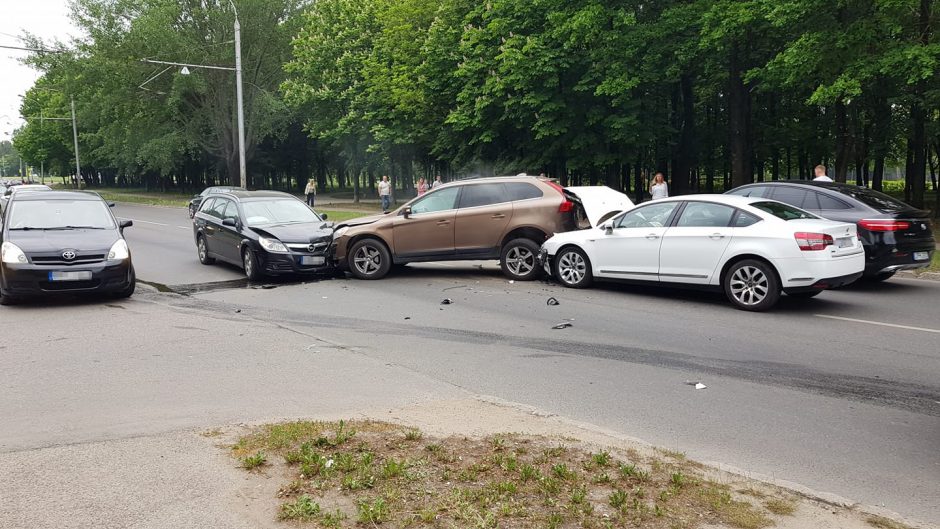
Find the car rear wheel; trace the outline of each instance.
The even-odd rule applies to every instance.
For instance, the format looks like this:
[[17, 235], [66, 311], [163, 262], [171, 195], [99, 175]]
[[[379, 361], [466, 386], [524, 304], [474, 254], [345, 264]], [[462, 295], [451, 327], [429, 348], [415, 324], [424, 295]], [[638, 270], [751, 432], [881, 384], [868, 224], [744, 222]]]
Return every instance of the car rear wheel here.
[[195, 214], [195, 209], [194, 205], [190, 204], [188, 207], [188, 212], [190, 220], [191, 219], [193, 219]]
[[391, 267], [391, 256], [384, 244], [374, 239], [364, 239], [355, 243], [349, 251], [348, 263], [350, 272], [358, 279], [371, 280], [381, 279], [387, 275]]
[[197, 252], [199, 259], [200, 263], [204, 265], [211, 265], [215, 263], [215, 259], [209, 256], [207, 244], [204, 236], [200, 235], [197, 238]]
[[761, 261], [753, 260], [742, 260], [732, 265], [723, 278], [723, 285], [727, 297], [737, 308], [750, 311], [763, 311], [772, 308], [779, 300], [781, 291], [776, 273], [770, 265]]
[[262, 275], [256, 255], [247, 247], [245, 247], [242, 252], [243, 267], [246, 275], [249, 281], [256, 281], [261, 279]]
[[556, 278], [566, 287], [575, 288], [584, 288], [589, 287], [593, 280], [591, 268], [589, 260], [585, 253], [580, 248], [574, 247], [565, 247], [556, 256], [554, 262], [554, 270]]
[[511, 241], [502, 248], [500, 262], [503, 273], [510, 279], [524, 281], [536, 279], [540, 272], [540, 268], [537, 261], [537, 255], [539, 251], [539, 245], [532, 240], [520, 238]]

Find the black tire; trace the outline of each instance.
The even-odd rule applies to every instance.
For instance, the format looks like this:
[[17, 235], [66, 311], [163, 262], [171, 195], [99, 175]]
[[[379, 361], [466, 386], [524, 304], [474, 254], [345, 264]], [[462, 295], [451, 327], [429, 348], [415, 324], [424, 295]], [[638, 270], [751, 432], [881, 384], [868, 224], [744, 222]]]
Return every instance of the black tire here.
[[503, 274], [511, 280], [526, 281], [537, 279], [541, 272], [537, 257], [540, 250], [540, 245], [530, 239], [520, 238], [509, 241], [502, 249], [500, 256], [500, 263]]
[[553, 264], [555, 278], [564, 286], [571, 288], [587, 288], [592, 284], [593, 278], [590, 260], [582, 249], [574, 246], [569, 246], [561, 249], [555, 256]]
[[0, 290], [0, 306], [10, 306], [19, 303], [19, 299], [5, 295]]
[[242, 260], [243, 266], [246, 276], [249, 281], [257, 281], [263, 278], [263, 274], [261, 268], [255, 253], [249, 247], [245, 246], [242, 251]]
[[738, 309], [757, 312], [767, 310], [776, 305], [779, 300], [781, 293], [780, 283], [776, 272], [772, 266], [762, 261], [746, 259], [733, 264], [722, 279], [724, 290], [729, 301]]
[[120, 290], [113, 293], [113, 297], [119, 299], [123, 299], [131, 297], [135, 291], [136, 285], [136, 273], [132, 265], [129, 272], [129, 281], [128, 285], [124, 288]]
[[207, 243], [203, 235], [198, 235], [196, 243], [197, 247], [197, 255], [201, 264], [206, 265], [211, 265], [215, 263], [215, 258], [209, 256]]
[[865, 277], [866, 280], [872, 282], [882, 282], [887, 280], [893, 277], [896, 273], [896, 271], [891, 271], [889, 272], [881, 272], [874, 275]]
[[191, 203], [188, 207], [188, 212], [190, 220], [191, 219], [193, 219], [195, 215], [195, 209], [193, 205]]
[[822, 290], [816, 290], [812, 291], [806, 291], [786, 294], [790, 297], [803, 299], [807, 299], [815, 297], [822, 293]]
[[392, 261], [390, 253], [384, 244], [379, 240], [368, 238], [357, 242], [348, 250], [347, 261], [348, 268], [354, 277], [365, 280], [376, 280], [385, 277], [391, 269]]

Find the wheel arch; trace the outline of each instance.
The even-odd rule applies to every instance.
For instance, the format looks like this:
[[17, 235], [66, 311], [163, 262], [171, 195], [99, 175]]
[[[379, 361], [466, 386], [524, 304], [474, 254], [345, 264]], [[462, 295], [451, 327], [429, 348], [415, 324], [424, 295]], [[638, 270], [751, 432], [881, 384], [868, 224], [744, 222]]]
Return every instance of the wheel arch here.
[[744, 260], [754, 260], [762, 262], [769, 266], [775, 275], [778, 283], [782, 287], [782, 282], [779, 270], [777, 268], [772, 262], [771, 260], [761, 255], [753, 253], [742, 253], [729, 258], [722, 266], [721, 271], [718, 277], [718, 285], [723, 286], [727, 273], [734, 264]]
[[502, 239], [499, 246], [500, 252], [506, 244], [515, 239], [522, 238], [531, 240], [540, 246], [550, 237], [544, 230], [534, 226], [519, 226], [506, 233]]

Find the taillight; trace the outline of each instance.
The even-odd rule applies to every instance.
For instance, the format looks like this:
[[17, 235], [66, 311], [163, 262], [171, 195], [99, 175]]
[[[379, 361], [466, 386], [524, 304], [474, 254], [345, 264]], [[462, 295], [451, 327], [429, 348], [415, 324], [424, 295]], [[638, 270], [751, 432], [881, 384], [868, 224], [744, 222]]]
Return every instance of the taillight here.
[[559, 213], [566, 213], [571, 212], [574, 208], [574, 203], [567, 199], [564, 190], [560, 185], [556, 183], [551, 181], [547, 181], [546, 183], [562, 195], [563, 201], [559, 207]]
[[910, 229], [910, 223], [906, 221], [901, 221], [890, 219], [864, 219], [859, 221], [858, 222], [858, 226], [873, 232], [883, 232], [904, 231]]
[[832, 236], [827, 234], [807, 232], [798, 232], [793, 235], [799, 247], [802, 251], [816, 251], [825, 250], [827, 246], [833, 245], [834, 241]]

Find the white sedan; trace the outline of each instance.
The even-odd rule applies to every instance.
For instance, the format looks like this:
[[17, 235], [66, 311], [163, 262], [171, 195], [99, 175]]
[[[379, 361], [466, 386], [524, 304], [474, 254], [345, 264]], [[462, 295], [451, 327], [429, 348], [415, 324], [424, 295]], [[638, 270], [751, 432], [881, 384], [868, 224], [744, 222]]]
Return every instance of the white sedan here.
[[794, 297], [812, 297], [826, 289], [848, 284], [861, 277], [865, 264], [864, 252], [854, 224], [829, 221], [792, 206], [766, 199], [725, 195], [692, 195], [654, 201], [630, 209], [591, 229], [557, 234], [544, 243], [540, 256], [544, 269], [566, 287], [581, 288], [589, 286], [594, 279], [620, 280], [723, 289], [730, 301], [740, 309], [755, 311], [767, 310], [776, 304], [782, 292]]

